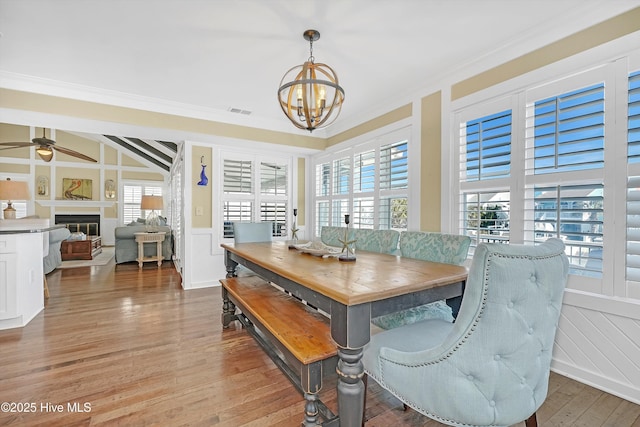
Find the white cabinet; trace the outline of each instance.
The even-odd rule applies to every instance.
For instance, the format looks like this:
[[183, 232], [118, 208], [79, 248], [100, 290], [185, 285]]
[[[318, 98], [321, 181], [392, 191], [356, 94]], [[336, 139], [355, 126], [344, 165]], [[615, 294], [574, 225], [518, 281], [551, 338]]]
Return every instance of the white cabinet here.
[[[39, 220], [46, 222], [38, 223], [29, 223], [25, 233], [17, 226], [22, 220], [5, 220], [0, 222], [0, 230], [4, 232], [0, 237], [0, 329], [6, 329], [24, 326], [44, 309], [44, 300], [43, 283], [44, 279], [43, 268], [44, 244], [48, 242], [48, 232], [33, 232], [33, 230], [44, 229], [48, 228], [48, 220]], [[28, 224], [19, 224], [23, 227]], [[6, 221], [10, 221], [9, 226]]]

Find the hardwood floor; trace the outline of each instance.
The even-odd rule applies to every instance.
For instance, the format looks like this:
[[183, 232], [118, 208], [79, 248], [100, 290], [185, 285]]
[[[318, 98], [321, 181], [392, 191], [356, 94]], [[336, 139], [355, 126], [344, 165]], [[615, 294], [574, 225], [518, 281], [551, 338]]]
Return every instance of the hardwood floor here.
[[[0, 332], [0, 402], [16, 402], [12, 408], [21, 412], [0, 412], [0, 425], [40, 426], [128, 425], [272, 426], [300, 426], [304, 400], [247, 333], [236, 326], [222, 331], [220, 288], [182, 291], [179, 276], [168, 261], [160, 268], [147, 264], [140, 270], [135, 262], [115, 266], [112, 259], [109, 265], [57, 270], [47, 276], [51, 295], [44, 310], [27, 327]], [[552, 374], [548, 399], [538, 413], [539, 426], [600, 426], [623, 427], [640, 426], [640, 405], [636, 405], [556, 374]], [[404, 412], [397, 400], [370, 380], [366, 416], [368, 426], [442, 426], [412, 410]], [[320, 395], [332, 410], [337, 410], [335, 382], [330, 380]]]

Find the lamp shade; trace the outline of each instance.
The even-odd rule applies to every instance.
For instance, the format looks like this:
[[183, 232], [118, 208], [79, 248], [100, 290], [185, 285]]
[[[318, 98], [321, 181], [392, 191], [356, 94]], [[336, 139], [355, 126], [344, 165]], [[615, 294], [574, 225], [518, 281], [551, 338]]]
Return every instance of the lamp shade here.
[[141, 201], [140, 208], [143, 210], [163, 210], [163, 196], [151, 196], [143, 195]]
[[16, 211], [12, 205], [12, 201], [21, 200], [27, 200], [30, 198], [28, 185], [27, 182], [21, 181], [11, 181], [8, 177], [7, 180], [0, 181], [0, 200], [7, 200], [7, 206], [3, 211], [3, 215], [4, 219], [16, 219]]
[[13, 181], [8, 179], [6, 180], [0, 180], [0, 200], [14, 201], [19, 200], [29, 200], [30, 198], [29, 190], [27, 182], [23, 181]]

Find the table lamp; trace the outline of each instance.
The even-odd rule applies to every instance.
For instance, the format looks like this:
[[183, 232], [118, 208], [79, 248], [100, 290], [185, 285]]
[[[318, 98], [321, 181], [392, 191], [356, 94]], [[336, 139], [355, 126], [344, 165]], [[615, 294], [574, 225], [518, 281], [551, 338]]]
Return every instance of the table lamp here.
[[16, 219], [16, 211], [12, 206], [12, 201], [21, 200], [29, 200], [30, 198], [28, 184], [24, 181], [11, 181], [9, 177], [7, 180], [0, 181], [0, 200], [7, 200], [8, 207], [3, 211], [4, 219]]
[[141, 204], [140, 206], [141, 210], [150, 210], [150, 212], [146, 219], [146, 225], [150, 227], [156, 227], [160, 225], [160, 220], [158, 214], [156, 210], [163, 210], [163, 196], [153, 196], [143, 195], [141, 200]]

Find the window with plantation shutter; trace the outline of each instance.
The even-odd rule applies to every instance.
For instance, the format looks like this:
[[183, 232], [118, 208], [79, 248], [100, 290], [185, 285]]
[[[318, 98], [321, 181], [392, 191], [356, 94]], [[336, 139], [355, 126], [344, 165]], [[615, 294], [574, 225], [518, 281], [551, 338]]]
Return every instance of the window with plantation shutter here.
[[537, 186], [533, 187], [533, 242], [540, 243], [551, 237], [561, 238], [565, 243], [566, 252], [570, 262], [570, 273], [596, 277], [601, 277], [602, 267], [604, 211], [603, 206], [603, 184], [588, 184], [586, 185], [571, 185]]
[[287, 202], [261, 202], [260, 217], [263, 222], [267, 221], [273, 223], [273, 237], [280, 237], [287, 235], [286, 223], [287, 224], [286, 218], [287, 214]]
[[[540, 244], [550, 238], [562, 239], [569, 262], [568, 289], [586, 294], [598, 294], [608, 298], [640, 299], [640, 52], [632, 52], [578, 69], [565, 69], [560, 73], [547, 74], [542, 70], [453, 101], [451, 134], [457, 143], [444, 147], [442, 165], [454, 165], [451, 195], [444, 191], [443, 222], [451, 229], [472, 237], [472, 247], [487, 242], [506, 242], [518, 244]], [[502, 139], [504, 152], [486, 152], [488, 137]]]
[[370, 192], [375, 190], [376, 155], [374, 150], [356, 154], [354, 157], [353, 184], [353, 189], [354, 193]]
[[604, 164], [604, 83], [591, 86], [535, 102], [534, 147], [534, 166], [535, 174], [551, 173], [584, 169], [602, 168]]
[[[148, 195], [163, 196], [162, 186], [154, 185], [147, 183], [142, 183], [138, 184], [134, 183], [125, 183], [123, 186], [123, 202], [122, 207], [123, 211], [122, 218], [125, 225], [135, 221], [140, 218], [145, 218], [151, 212], [141, 211], [140, 206], [142, 195]], [[161, 210], [158, 214], [163, 215]]]
[[628, 283], [636, 288], [640, 288], [640, 168], [640, 71], [629, 74], [628, 84], [627, 137], [627, 153], [629, 168], [634, 175], [629, 176], [627, 182], [626, 217], [626, 269], [625, 276]]
[[353, 211], [351, 219], [351, 226], [355, 228], [360, 228], [373, 229], [374, 227], [375, 202], [373, 197], [368, 197], [364, 198], [355, 198], [353, 204]]
[[462, 232], [471, 238], [471, 254], [479, 243], [509, 243], [510, 237], [509, 220], [510, 222], [510, 193], [506, 188], [502, 191], [465, 192], [462, 196], [462, 204], [460, 209], [462, 221]]
[[510, 176], [511, 150], [511, 127], [512, 115], [511, 110], [507, 110], [467, 122], [465, 128], [465, 145], [463, 149], [463, 163], [467, 181], [473, 181]]
[[323, 226], [344, 226], [345, 215], [350, 214], [350, 226], [354, 228], [408, 230], [409, 156], [409, 142], [410, 128], [407, 127], [379, 136], [372, 140], [332, 153], [323, 155], [315, 160], [315, 200], [314, 225], [315, 235], [319, 237]]
[[329, 192], [330, 186], [330, 173], [331, 167], [330, 163], [324, 163], [316, 166], [316, 178], [315, 176], [316, 184], [316, 196], [327, 196], [331, 193]]
[[333, 161], [333, 169], [334, 173], [333, 180], [333, 194], [339, 195], [340, 194], [349, 194], [350, 190], [349, 185], [349, 181], [351, 173], [350, 162], [350, 158], [344, 158]]
[[261, 194], [265, 195], [280, 196], [286, 196], [287, 192], [287, 164], [268, 163], [262, 162], [260, 171], [261, 181]]
[[223, 152], [222, 156], [223, 174], [222, 216], [223, 224], [223, 238], [233, 239], [233, 222], [245, 222], [268, 221], [273, 223], [273, 237], [286, 237], [288, 230], [288, 217], [293, 214], [289, 212], [290, 160], [267, 159], [260, 155], [246, 156], [230, 154], [226, 156]]
[[329, 226], [330, 210], [330, 202], [326, 200], [321, 201], [316, 201], [316, 205], [315, 216], [316, 220], [315, 235], [320, 237], [321, 230], [323, 226]]
[[408, 185], [408, 141], [402, 141], [381, 147], [380, 154], [380, 187], [382, 190], [397, 189], [405, 189]]
[[244, 160], [235, 160], [225, 159], [223, 164], [224, 182], [224, 193], [236, 193], [251, 194], [253, 191], [252, 166], [252, 162]]

